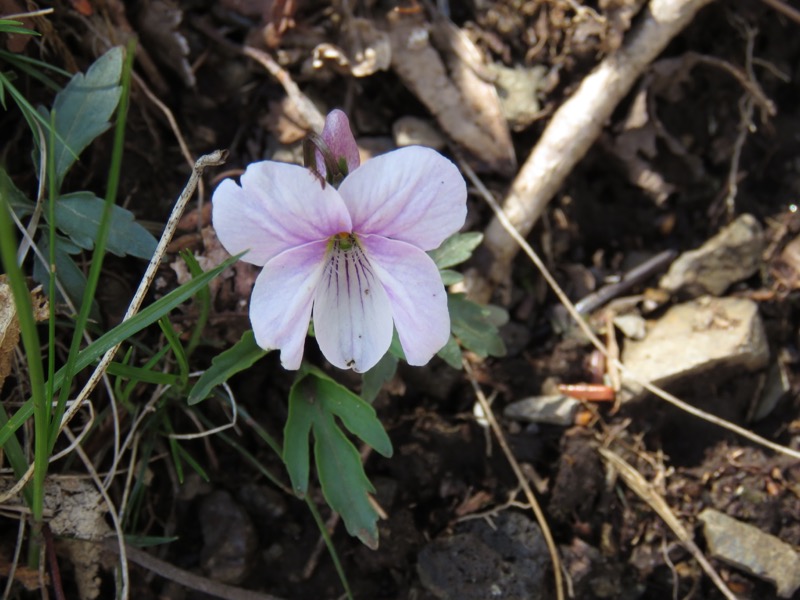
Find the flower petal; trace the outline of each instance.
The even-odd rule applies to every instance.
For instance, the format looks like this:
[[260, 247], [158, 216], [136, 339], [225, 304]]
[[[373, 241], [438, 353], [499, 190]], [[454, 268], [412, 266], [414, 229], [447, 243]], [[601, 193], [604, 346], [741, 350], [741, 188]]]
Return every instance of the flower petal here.
[[[335, 109], [327, 115], [321, 137], [328, 147], [337, 163], [343, 158], [347, 168], [347, 173], [351, 173], [360, 166], [360, 155], [356, 142], [352, 133], [347, 115], [339, 109]], [[326, 177], [327, 171], [321, 152], [317, 151], [316, 156], [317, 168], [323, 177]]]
[[393, 151], [365, 162], [361, 167], [344, 179], [339, 189], [352, 217], [354, 231], [361, 234], [375, 234], [410, 243], [424, 250], [430, 250], [439, 246], [446, 238], [460, 229], [466, 217], [466, 185], [456, 166], [434, 150], [412, 146]]
[[311, 243], [285, 251], [268, 262], [256, 280], [250, 303], [250, 319], [258, 346], [267, 349], [279, 349], [281, 353], [281, 362], [284, 368], [294, 370], [300, 367], [311, 314], [313, 297], [325, 267], [325, 257], [328, 241], [324, 240]]
[[341, 231], [351, 231], [351, 221], [345, 205], [336, 190], [330, 185], [325, 185], [307, 169], [294, 165], [269, 161], [250, 164], [241, 178], [241, 187], [230, 179], [224, 180], [213, 193], [213, 224], [221, 243], [229, 253], [236, 254], [249, 249], [243, 260], [261, 266], [285, 250], [313, 241], [325, 239]]
[[438, 270], [432, 259], [423, 251], [411, 244], [376, 236], [363, 236], [361, 239], [368, 259], [388, 295], [395, 326], [408, 363], [417, 366], [425, 365], [448, 341], [450, 333], [450, 319], [447, 304], [447, 296]]
[[344, 250], [337, 240], [327, 258], [325, 269], [316, 293], [313, 310], [315, 334], [322, 352], [329, 362], [342, 369], [351, 368], [357, 372], [365, 372], [377, 363], [387, 351], [391, 342], [393, 328], [391, 308], [385, 290], [357, 242], [353, 240], [351, 248]]

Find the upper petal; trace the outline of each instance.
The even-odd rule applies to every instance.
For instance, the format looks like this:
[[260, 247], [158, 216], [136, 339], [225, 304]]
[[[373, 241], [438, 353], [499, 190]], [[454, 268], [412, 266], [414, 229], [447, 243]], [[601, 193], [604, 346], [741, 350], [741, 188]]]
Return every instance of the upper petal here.
[[280, 349], [282, 366], [287, 369], [299, 369], [302, 359], [304, 346], [311, 315], [313, 298], [324, 268], [327, 239], [307, 244], [284, 252], [267, 262], [257, 279], [252, 293], [250, 305], [250, 318], [257, 343], [264, 349]]
[[466, 186], [463, 178], [455, 165], [432, 149], [412, 146], [396, 150], [365, 162], [361, 167], [344, 179], [339, 189], [352, 217], [354, 231], [361, 234], [376, 234], [410, 243], [424, 250], [434, 249], [462, 226], [466, 217]]
[[342, 231], [351, 231], [351, 221], [346, 206], [335, 188], [322, 182], [308, 170], [300, 166], [270, 161], [251, 163], [241, 178], [241, 186], [227, 178], [217, 188], [212, 197], [213, 208], [212, 219], [218, 238], [228, 252], [234, 254], [249, 250], [242, 260], [261, 266], [284, 250], [312, 241], [324, 239]]
[[327, 257], [325, 269], [316, 292], [313, 311], [315, 334], [322, 352], [329, 362], [342, 369], [352, 368], [357, 372], [365, 372], [377, 363], [388, 350], [392, 336], [392, 313], [387, 295], [360, 247], [355, 243], [347, 250], [340, 249], [338, 241]]
[[[360, 154], [354, 137], [352, 133], [347, 115], [339, 109], [335, 109], [327, 115], [321, 137], [328, 147], [337, 163], [343, 158], [347, 169], [347, 173], [351, 173], [360, 166]], [[327, 171], [321, 152], [317, 151], [316, 161], [318, 169], [324, 178]]]
[[377, 236], [366, 236], [361, 238], [368, 259], [388, 295], [395, 327], [408, 363], [417, 366], [425, 365], [448, 341], [450, 333], [450, 319], [447, 304], [447, 297], [438, 269], [431, 258], [423, 251], [410, 244]]

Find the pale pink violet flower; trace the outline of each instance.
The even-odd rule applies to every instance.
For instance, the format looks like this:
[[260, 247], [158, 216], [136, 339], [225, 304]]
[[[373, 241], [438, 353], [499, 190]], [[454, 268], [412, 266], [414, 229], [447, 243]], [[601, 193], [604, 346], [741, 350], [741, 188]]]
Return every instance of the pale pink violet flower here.
[[[335, 366], [363, 372], [374, 366], [389, 349], [394, 325], [409, 365], [425, 365], [449, 339], [450, 325], [446, 294], [437, 267], [425, 252], [436, 248], [463, 225], [466, 214], [466, 185], [454, 164], [433, 150], [421, 147], [406, 147], [372, 159], [359, 166], [357, 148], [345, 114], [335, 110], [328, 116], [322, 136], [339, 165], [345, 163], [349, 172], [336, 189], [307, 168], [267, 160], [248, 165], [239, 185], [229, 178], [223, 181], [213, 194], [213, 224], [223, 246], [233, 255], [248, 250], [242, 260], [264, 267], [256, 280], [250, 303], [250, 317], [257, 343], [265, 349], [280, 349], [282, 365], [289, 370], [300, 368], [308, 325], [313, 315], [315, 335], [323, 355]], [[325, 175], [319, 155], [316, 168]]]

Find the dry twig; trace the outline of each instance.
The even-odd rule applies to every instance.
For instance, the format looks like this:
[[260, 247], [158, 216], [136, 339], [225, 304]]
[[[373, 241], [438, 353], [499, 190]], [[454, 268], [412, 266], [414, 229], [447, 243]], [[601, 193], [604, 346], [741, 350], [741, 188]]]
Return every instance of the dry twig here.
[[462, 363], [486, 418], [494, 433], [502, 450], [518, 481], [538, 522], [550, 554], [553, 566], [556, 594], [557, 600], [564, 600], [564, 585], [562, 575], [562, 566], [557, 547], [542, 510], [533, 492], [496, 419], [489, 403], [474, 375], [468, 360], [462, 359]]
[[679, 540], [698, 562], [723, 595], [730, 600], [737, 600], [736, 596], [730, 590], [693, 540], [691, 535], [675, 515], [665, 500], [639, 472], [619, 455], [607, 448], [602, 447], [598, 450], [608, 464], [618, 472], [630, 489], [649, 505], [670, 528]]
[[[712, 0], [651, 0], [638, 25], [621, 48], [604, 59], [583, 81], [575, 93], [556, 111], [537, 144], [515, 178], [503, 204], [503, 208], [514, 228], [525, 237], [531, 230], [547, 204], [561, 186], [566, 177], [595, 141], [609, 117], [643, 71], [660, 53], [672, 38], [690, 22], [699, 9]], [[511, 262], [519, 247], [496, 217], [486, 229], [485, 243], [493, 255], [493, 264], [488, 274], [493, 284], [506, 284]]]

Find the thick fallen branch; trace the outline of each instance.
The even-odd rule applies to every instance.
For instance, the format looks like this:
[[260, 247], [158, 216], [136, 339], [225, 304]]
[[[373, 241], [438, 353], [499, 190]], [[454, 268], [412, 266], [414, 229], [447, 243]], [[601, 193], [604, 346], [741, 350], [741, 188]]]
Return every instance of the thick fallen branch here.
[[[699, 9], [712, 0], [651, 0], [637, 26], [630, 34], [621, 48], [603, 60], [584, 80], [572, 96], [556, 111], [537, 144], [520, 170], [503, 202], [503, 209], [514, 227], [524, 236], [530, 232], [546, 205], [562, 185], [567, 176], [597, 138], [609, 117], [645, 69], [661, 52], [675, 35], [689, 23]], [[488, 275], [493, 284], [507, 283], [511, 262], [519, 248], [495, 216], [485, 232], [485, 243], [493, 256], [493, 263]]]

